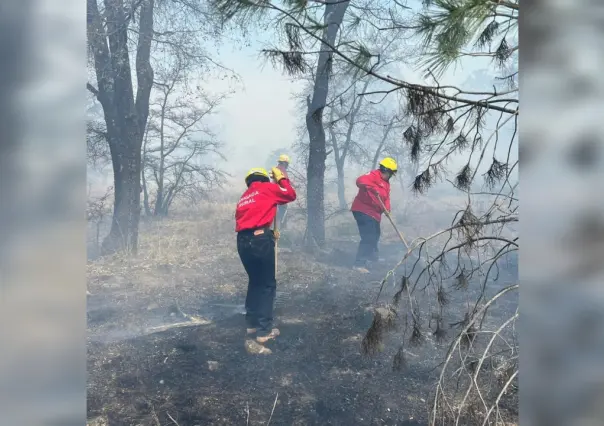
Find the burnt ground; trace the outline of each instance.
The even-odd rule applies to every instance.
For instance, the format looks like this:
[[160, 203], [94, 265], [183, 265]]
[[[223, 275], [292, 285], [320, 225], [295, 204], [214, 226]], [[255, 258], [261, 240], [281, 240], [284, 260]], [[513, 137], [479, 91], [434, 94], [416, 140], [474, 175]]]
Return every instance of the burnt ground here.
[[[383, 352], [372, 358], [363, 357], [360, 352], [361, 339], [372, 322], [372, 306], [386, 268], [367, 277], [351, 271], [347, 262], [353, 255], [355, 243], [342, 243], [325, 253], [310, 255], [295, 251], [281, 252], [279, 257], [278, 298], [275, 316], [282, 335], [269, 345], [272, 355], [252, 355], [245, 351], [245, 328], [241, 308], [245, 295], [246, 277], [237, 257], [233, 241], [227, 240], [217, 244], [199, 238], [193, 256], [174, 256], [165, 263], [143, 259], [136, 263], [116, 260], [111, 263], [91, 264], [88, 301], [88, 417], [97, 424], [119, 425], [266, 425], [299, 425], [425, 425], [434, 383], [438, 377], [437, 365], [445, 350], [429, 337], [423, 346], [406, 351], [407, 367], [399, 372], [392, 371], [392, 358], [398, 347], [400, 330], [391, 332], [385, 341]], [[401, 252], [400, 243], [381, 244], [387, 265], [395, 264]], [[393, 294], [392, 285], [388, 283], [385, 293]]]

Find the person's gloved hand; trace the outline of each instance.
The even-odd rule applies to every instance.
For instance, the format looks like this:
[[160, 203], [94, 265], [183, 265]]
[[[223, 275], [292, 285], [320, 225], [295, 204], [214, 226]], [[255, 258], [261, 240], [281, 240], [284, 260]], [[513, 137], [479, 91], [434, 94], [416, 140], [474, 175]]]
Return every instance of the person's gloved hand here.
[[285, 177], [284, 173], [279, 169], [280, 168], [274, 167], [271, 171], [274, 181], [278, 183], [279, 182], [283, 179], [285, 178]]

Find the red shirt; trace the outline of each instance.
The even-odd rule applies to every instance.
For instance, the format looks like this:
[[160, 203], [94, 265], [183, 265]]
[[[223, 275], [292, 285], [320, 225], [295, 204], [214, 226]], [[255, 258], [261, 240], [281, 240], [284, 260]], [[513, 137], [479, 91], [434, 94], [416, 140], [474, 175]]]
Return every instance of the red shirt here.
[[296, 199], [296, 193], [288, 179], [283, 178], [279, 183], [267, 182], [253, 182], [244, 193], [238, 202], [235, 214], [236, 224], [236, 232], [253, 229], [266, 227], [270, 227], [276, 215], [278, 205], [290, 203]]
[[379, 201], [376, 197], [373, 191], [378, 193], [385, 206], [389, 212], [391, 208], [390, 201], [390, 183], [386, 181], [382, 178], [380, 170], [374, 170], [359, 177], [356, 182], [359, 191], [352, 204], [351, 211], [356, 211], [367, 215], [380, 222], [383, 209]]

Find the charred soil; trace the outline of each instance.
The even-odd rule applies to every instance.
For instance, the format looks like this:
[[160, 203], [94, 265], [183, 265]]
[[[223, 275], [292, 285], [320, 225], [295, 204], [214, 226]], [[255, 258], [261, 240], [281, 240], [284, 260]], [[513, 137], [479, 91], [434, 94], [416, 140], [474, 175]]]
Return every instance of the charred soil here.
[[[390, 333], [381, 353], [371, 358], [361, 356], [361, 341], [373, 318], [373, 303], [386, 268], [368, 276], [353, 272], [342, 259], [353, 256], [354, 243], [311, 255], [289, 249], [279, 254], [278, 297], [275, 318], [282, 335], [267, 345], [272, 351], [272, 355], [251, 355], [245, 349], [245, 326], [241, 312], [247, 281], [232, 241], [212, 242], [200, 229], [189, 230], [195, 240], [182, 249], [183, 255], [160, 260], [156, 242], [150, 240], [147, 254], [140, 255], [138, 260], [113, 259], [89, 264], [88, 327], [88, 414], [91, 424], [122, 425], [266, 425], [269, 421], [273, 425], [425, 425], [433, 386], [438, 377], [437, 361], [446, 349], [431, 341], [420, 348], [406, 350], [406, 367], [401, 371], [392, 371], [392, 359], [398, 348], [396, 329]], [[401, 249], [395, 244], [387, 263], [398, 260]], [[164, 251], [172, 253], [182, 241], [175, 239]], [[170, 240], [158, 230], [157, 241]]]

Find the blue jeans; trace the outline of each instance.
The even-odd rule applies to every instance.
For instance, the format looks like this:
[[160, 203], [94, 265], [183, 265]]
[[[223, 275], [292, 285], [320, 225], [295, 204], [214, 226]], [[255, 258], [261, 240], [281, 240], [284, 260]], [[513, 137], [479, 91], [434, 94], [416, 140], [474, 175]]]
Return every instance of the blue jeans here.
[[257, 335], [262, 337], [267, 335], [272, 331], [274, 302], [276, 290], [275, 265], [275, 240], [273, 232], [266, 228], [261, 235], [254, 235], [254, 231], [242, 231], [237, 234], [237, 247], [240, 258], [249, 278], [245, 306], [247, 328], [257, 328]]
[[353, 215], [356, 221], [361, 239], [358, 248], [355, 262], [355, 266], [360, 267], [366, 267], [370, 261], [377, 261], [378, 257], [378, 245], [381, 233], [379, 222], [373, 218], [363, 213], [353, 211]]

